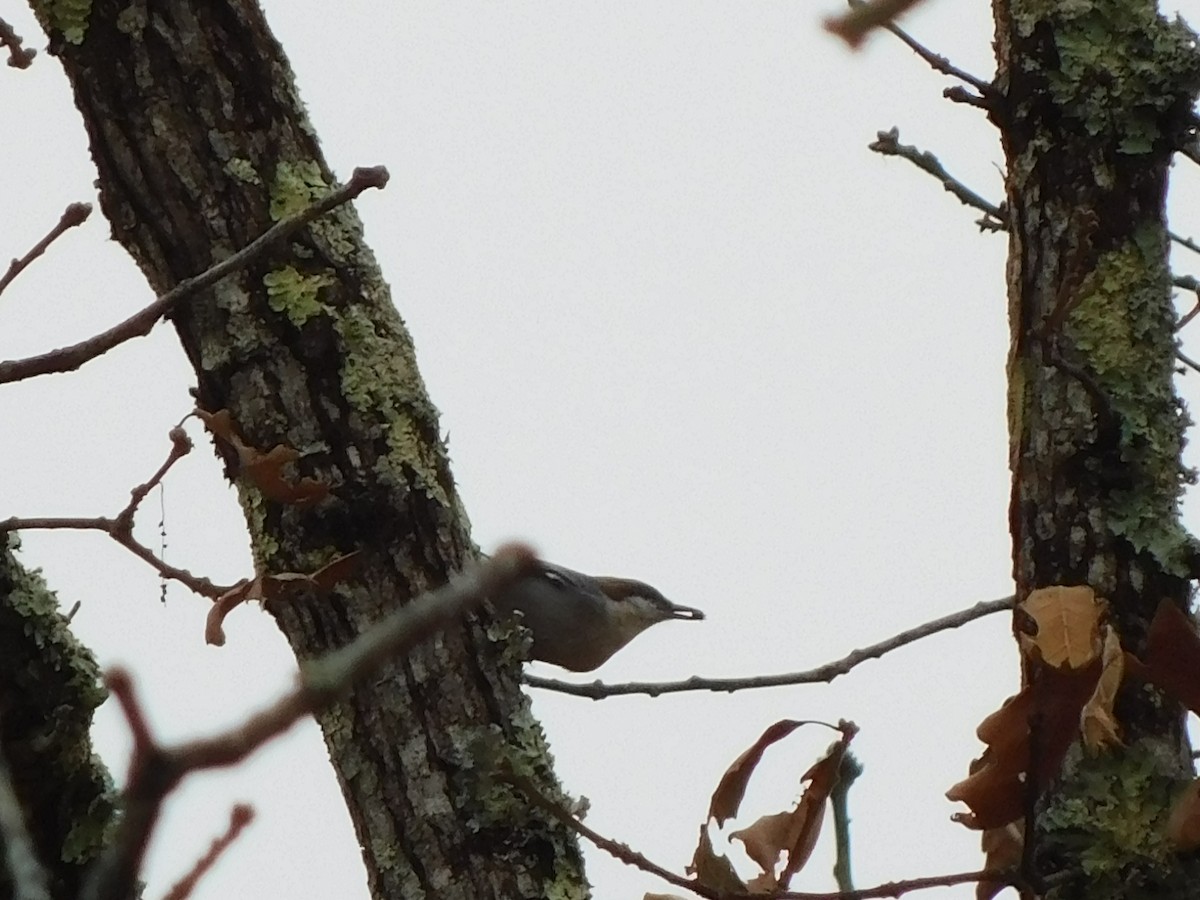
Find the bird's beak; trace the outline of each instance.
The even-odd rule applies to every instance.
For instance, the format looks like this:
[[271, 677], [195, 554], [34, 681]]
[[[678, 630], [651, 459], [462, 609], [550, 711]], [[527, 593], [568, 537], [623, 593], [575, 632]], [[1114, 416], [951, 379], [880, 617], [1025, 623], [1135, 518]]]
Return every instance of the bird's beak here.
[[705, 614], [701, 611], [697, 609], [689, 607], [672, 604], [671, 613], [671, 618], [686, 620], [701, 620], [705, 619]]

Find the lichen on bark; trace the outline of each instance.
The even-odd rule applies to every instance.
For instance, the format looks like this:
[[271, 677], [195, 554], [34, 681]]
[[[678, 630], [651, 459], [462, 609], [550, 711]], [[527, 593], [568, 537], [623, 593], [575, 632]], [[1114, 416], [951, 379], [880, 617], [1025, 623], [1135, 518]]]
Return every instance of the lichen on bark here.
[[[1200, 60], [1194, 35], [1180, 22], [1166, 20], [1148, 0], [994, 0], [999, 98], [993, 116], [1000, 128], [1008, 162], [1007, 201], [1011, 223], [1008, 274], [1010, 320], [1009, 413], [1013, 488], [1010, 513], [1017, 597], [1053, 584], [1087, 584], [1108, 601], [1111, 621], [1127, 651], [1139, 653], [1153, 612], [1161, 601], [1189, 604], [1192, 544], [1179, 519], [1179, 499], [1191, 475], [1180, 462], [1188, 416], [1175, 390], [1175, 317], [1168, 274], [1165, 193], [1172, 154], [1189, 133], [1192, 103], [1200, 86]], [[1200, 874], [1194, 854], [1167, 854], [1160, 837], [1172, 794], [1192, 774], [1180, 709], [1152, 689], [1129, 682], [1116, 705], [1126, 747], [1092, 756], [1077, 751], [1036, 809], [1031, 841], [1036, 873], [1047, 878], [1049, 900], [1179, 896], [1180, 885]]]
[[[93, 713], [107, 695], [100, 682], [100, 670], [91, 652], [74, 637], [56, 599], [39, 574], [24, 567], [14, 552], [20, 547], [14, 535], [0, 535], [0, 753], [9, 767], [33, 843], [50, 878], [51, 894], [57, 900], [76, 897], [86, 868], [100, 855], [115, 821], [117, 802], [109, 772], [93, 750], [90, 734]], [[3, 864], [3, 839], [0, 835], [0, 896], [7, 896], [12, 888]]]

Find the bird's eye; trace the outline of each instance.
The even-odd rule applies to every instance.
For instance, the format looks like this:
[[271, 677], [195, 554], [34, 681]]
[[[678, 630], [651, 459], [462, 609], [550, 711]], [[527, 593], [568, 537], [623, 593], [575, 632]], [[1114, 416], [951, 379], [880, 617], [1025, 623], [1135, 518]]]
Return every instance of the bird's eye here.
[[546, 580], [559, 587], [567, 587], [567, 580], [557, 571], [550, 569], [545, 569], [541, 574]]

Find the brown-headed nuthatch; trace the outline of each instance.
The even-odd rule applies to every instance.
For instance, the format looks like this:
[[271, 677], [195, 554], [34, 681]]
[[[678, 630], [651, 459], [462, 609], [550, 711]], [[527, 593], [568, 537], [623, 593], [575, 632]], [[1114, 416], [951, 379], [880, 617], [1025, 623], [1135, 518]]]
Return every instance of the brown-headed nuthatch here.
[[521, 624], [532, 633], [531, 659], [552, 663], [572, 671], [589, 671], [597, 668], [646, 628], [668, 619], [701, 620], [705, 615], [697, 609], [673, 604], [654, 588], [640, 581], [610, 577], [593, 577], [542, 561], [538, 572], [523, 579], [491, 602], [502, 619], [517, 611], [522, 613]]

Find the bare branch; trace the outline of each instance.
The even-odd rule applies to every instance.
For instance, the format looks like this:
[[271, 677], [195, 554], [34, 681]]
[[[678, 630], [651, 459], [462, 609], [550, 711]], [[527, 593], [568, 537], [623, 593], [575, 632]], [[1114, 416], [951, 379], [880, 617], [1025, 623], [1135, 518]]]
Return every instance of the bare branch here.
[[217, 585], [209, 580], [167, 563], [133, 536], [133, 520], [140, 503], [161, 480], [175, 463], [192, 449], [191, 441], [179, 425], [170, 431], [172, 448], [167, 458], [150, 479], [132, 490], [130, 502], [114, 517], [13, 517], [0, 521], [0, 533], [23, 530], [52, 530], [65, 529], [102, 531], [119, 544], [153, 567], [162, 578], [178, 581], [196, 593], [214, 600], [230, 590], [230, 586]]
[[995, 230], [1007, 230], [1008, 215], [1003, 207], [994, 205], [950, 175], [935, 155], [914, 146], [900, 144], [898, 127], [887, 131], [877, 132], [877, 140], [868, 145], [872, 151], [885, 155], [897, 156], [907, 160], [940, 181], [945, 189], [959, 199], [963, 204], [985, 213], [985, 220], [980, 222], [980, 227]]
[[148, 334], [155, 324], [178, 303], [248, 265], [264, 255], [267, 250], [323, 214], [353, 199], [370, 187], [382, 188], [388, 180], [387, 170], [382, 167], [355, 169], [353, 176], [345, 186], [335, 189], [303, 211], [277, 223], [245, 247], [196, 276], [184, 280], [137, 313], [115, 326], [82, 342], [43, 354], [18, 360], [0, 362], [0, 384], [52, 373], [72, 371], [126, 341]]
[[240, 835], [243, 830], [254, 820], [254, 809], [246, 804], [237, 804], [231, 812], [230, 822], [226, 832], [213, 841], [207, 853], [197, 861], [190, 872], [174, 885], [170, 891], [164, 896], [163, 900], [186, 900], [192, 893], [199, 882], [214, 866], [222, 854]]
[[[36, 259], [43, 254], [56, 239], [71, 228], [83, 224], [92, 212], [92, 204], [78, 202], [68, 205], [57, 224], [22, 258], [12, 260], [8, 269], [0, 279], [0, 295], [16, 277]], [[0, 20], [0, 43], [2, 43], [2, 32], [3, 20]]]
[[[930, 876], [890, 882], [871, 888], [850, 891], [822, 893], [800, 892], [787, 892], [774, 895], [777, 900], [876, 900], [880, 898], [898, 898], [908, 893], [935, 888], [986, 881], [1002, 885], [1015, 885], [1019, 883], [1016, 873], [1002, 870], [985, 870], [980, 870], [936, 876]], [[732, 900], [751, 900], [762, 895], [747, 894], [733, 896]]]
[[87, 880], [80, 900], [123, 900], [133, 892], [149, 838], [157, 820], [163, 800], [189, 772], [234, 765], [307, 714], [324, 707], [348, 691], [353, 684], [388, 659], [405, 654], [437, 632], [459, 621], [488, 596], [501, 592], [535, 570], [538, 561], [530, 549], [521, 545], [507, 545], [469, 572], [461, 574], [444, 587], [415, 599], [387, 616], [348, 645], [301, 666], [299, 682], [294, 689], [240, 725], [218, 735], [166, 748], [157, 744], [147, 724], [129, 675], [120, 669], [109, 672], [105, 681], [127, 717], [134, 745], [124, 797], [124, 813], [116, 837]]
[[597, 700], [613, 696], [644, 694], [654, 697], [664, 694], [691, 691], [733, 692], [740, 690], [828, 682], [847, 673], [863, 662], [880, 657], [896, 649], [942, 631], [955, 628], [979, 618], [1013, 608], [1014, 596], [980, 602], [971, 607], [939, 618], [899, 633], [887, 639], [852, 652], [843, 658], [806, 671], [772, 675], [722, 679], [703, 678], [698, 676], [676, 682], [604, 684], [598, 680], [587, 685], [525, 675], [524, 680], [530, 686]]
[[0, 753], [0, 844], [4, 848], [5, 867], [11, 881], [12, 900], [51, 900], [47, 875], [39, 860], [35, 846], [26, 826], [25, 816], [15, 789], [7, 759]]
[[957, 96], [950, 96], [948, 88], [945, 97], [960, 102], [966, 102], [988, 109], [1000, 97], [993, 85], [951, 64], [947, 57], [935, 53], [916, 40], [893, 22], [890, 21], [882, 26], [900, 40], [937, 72], [961, 81], [978, 91], [980, 96], [965, 95], [961, 98]]
[[31, 49], [25, 49], [22, 45], [23, 38], [15, 33], [11, 25], [0, 17], [0, 47], [9, 47], [9, 59], [7, 63], [9, 67], [24, 69], [29, 67], [36, 55], [36, 51]]

